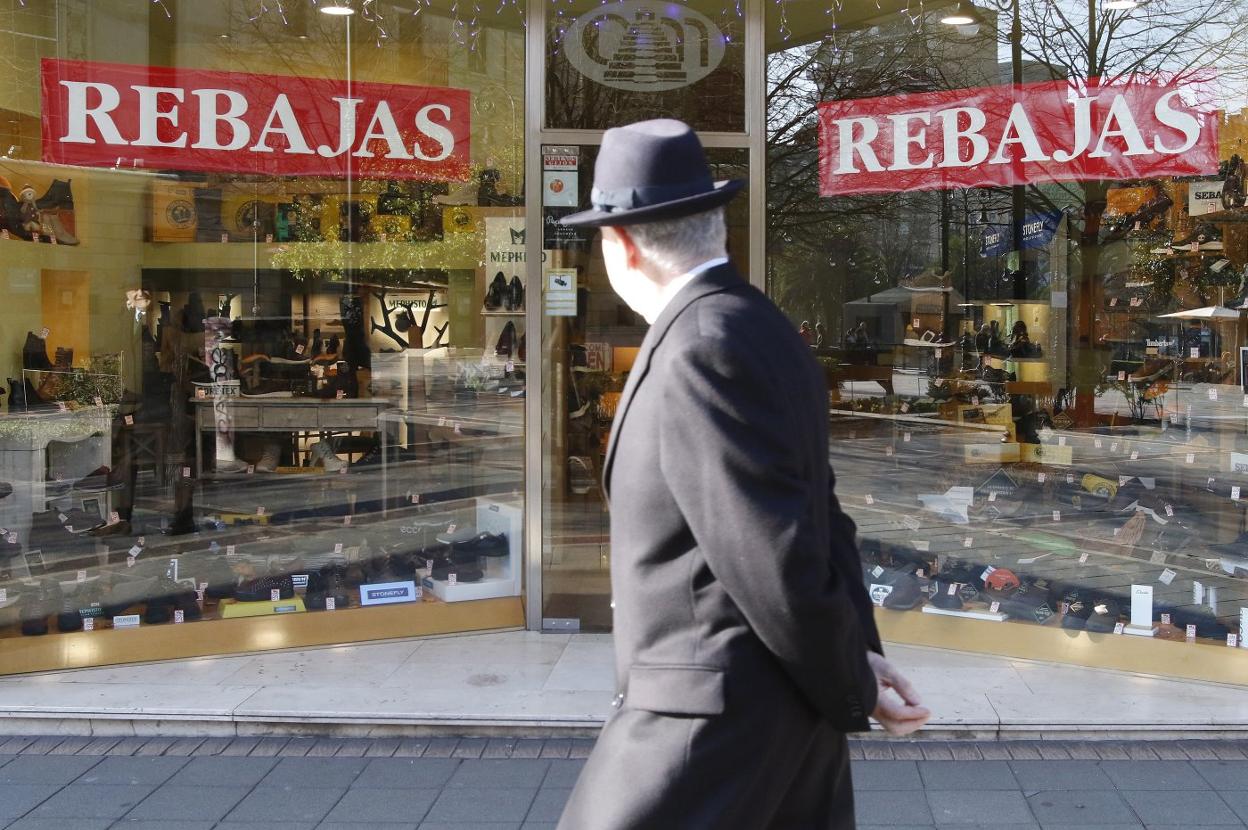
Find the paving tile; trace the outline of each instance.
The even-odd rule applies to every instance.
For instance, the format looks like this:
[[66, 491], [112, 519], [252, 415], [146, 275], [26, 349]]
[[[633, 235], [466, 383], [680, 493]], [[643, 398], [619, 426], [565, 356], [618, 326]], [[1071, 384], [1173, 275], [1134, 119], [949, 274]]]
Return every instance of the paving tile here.
[[208, 757], [194, 757], [177, 772], [167, 783], [172, 786], [241, 786], [252, 787], [261, 781], [277, 763], [276, 759], [266, 758], [206, 756]]
[[924, 760], [933, 761], [950, 761], [954, 759], [951, 747], [945, 744], [924, 743], [920, 746], [921, 752]]
[[366, 823], [401, 822], [420, 823], [440, 793], [437, 789], [350, 789], [325, 817], [326, 821], [349, 823]]
[[572, 740], [568, 757], [574, 759], [584, 759], [589, 757], [596, 742], [595, 740], [578, 738]]
[[[1145, 828], [1144, 824], [1136, 823], [1114, 823], [1112, 824], [1095, 824], [1078, 827], [1078, 830], [1156, 830], [1156, 828]], [[1041, 826], [1042, 830], [1074, 830], [1070, 825], [1058, 823], [1043, 823], [1042, 821]]]
[[864, 742], [862, 747], [864, 760], [894, 760], [893, 747], [886, 743], [872, 741], [874, 742]]
[[923, 746], [918, 743], [899, 742], [893, 746], [892, 751], [894, 760], [924, 760]]
[[551, 761], [549, 769], [541, 784], [541, 788], [569, 788], [574, 787], [585, 764], [583, 760], [557, 760]]
[[459, 738], [432, 738], [427, 743], [422, 757], [439, 758], [450, 758], [459, 742]]
[[221, 750], [219, 754], [226, 756], [247, 756], [259, 743], [259, 738], [245, 737], [243, 738], [234, 738], [225, 746]]
[[916, 761], [861, 761], [851, 764], [851, 775], [855, 791], [871, 790], [914, 791], [923, 790], [923, 782], [919, 774]]
[[59, 785], [23, 784], [0, 784], [0, 820], [7, 819], [13, 819], [22, 816], [51, 796], [59, 789]]
[[560, 759], [567, 758], [572, 742], [568, 739], [547, 739], [544, 744], [543, 748], [539, 757], [550, 759]]
[[334, 753], [334, 757], [363, 757], [371, 743], [371, 741], [364, 739], [348, 739], [341, 742], [337, 749]]
[[1070, 753], [1065, 746], [1058, 744], [1054, 744], [1044, 741], [1040, 741], [1036, 747], [1042, 759], [1047, 760], [1066, 760], [1071, 758]]
[[174, 738], [157, 737], [147, 740], [134, 754], [144, 756], [158, 756], [163, 754], [174, 742]]
[[1033, 792], [1052, 790], [1114, 790], [1114, 784], [1101, 768], [1101, 763], [1094, 761], [1068, 760], [1055, 763], [1050, 761], [1012, 761], [1010, 766], [1018, 783], [1024, 791]]
[[469, 759], [480, 759], [488, 741], [483, 738], [465, 738], [460, 741], [452, 753], [452, 758]]
[[917, 767], [926, 789], [931, 790], [960, 790], [971, 791], [994, 790], [1018, 790], [1019, 786], [1010, 769], [1009, 763], [1004, 761], [986, 761], [975, 763], [955, 763], [939, 761], [920, 761]]
[[283, 758], [259, 784], [260, 787], [327, 788], [348, 788], [370, 761], [362, 758], [307, 758]]
[[250, 787], [194, 786], [179, 786], [167, 785], [156, 790], [127, 814], [125, 819], [160, 820], [201, 820], [216, 821], [225, 817], [250, 791]]
[[482, 752], [481, 758], [506, 758], [510, 756], [515, 744], [515, 739], [493, 738], [488, 741], [486, 746]]
[[1210, 791], [1182, 790], [1167, 791], [1126, 791], [1121, 794], [1138, 818], [1146, 824], [1186, 824], [1190, 826], [1240, 826], [1241, 820], [1218, 794]]
[[[7, 826], [5, 830], [66, 830], [66, 823], [64, 819], [56, 818], [51, 819], [23, 818]], [[78, 818], [73, 821], [72, 830], [106, 830], [111, 826], [115, 826], [111, 819], [84, 819]], [[211, 828], [211, 822], [206, 826]]]
[[165, 756], [178, 757], [183, 757], [192, 755], [197, 748], [203, 743], [205, 739], [201, 737], [195, 738], [181, 738], [175, 741], [165, 752]]
[[1239, 817], [1243, 822], [1248, 823], [1248, 791], [1230, 791], [1224, 790], [1219, 792], [1221, 798]]
[[185, 758], [121, 756], [105, 758], [86, 772], [76, 780], [75, 784], [137, 785], [158, 786], [166, 781], [188, 762]]
[[1136, 821], [1136, 816], [1118, 793], [1111, 790], [1048, 790], [1030, 794], [1027, 800], [1035, 816], [1043, 824], [1062, 824], [1069, 828], [1100, 824], [1129, 823]]
[[900, 791], [866, 791], [855, 793], [854, 797], [857, 820], [859, 824], [917, 824], [930, 826], [933, 822], [932, 814], [925, 799], [912, 792]]
[[248, 757], [273, 757], [279, 755], [282, 748], [285, 746], [289, 739], [284, 737], [274, 737], [261, 739], [256, 746], [248, 753]]
[[1191, 767], [1189, 762], [1181, 761], [1103, 761], [1101, 767], [1119, 790], [1206, 790], [1210, 788], [1208, 782]]
[[214, 830], [309, 830], [313, 825], [305, 821], [292, 822], [280, 821], [264, 821], [263, 823], [226, 821], [217, 824]]
[[226, 817], [230, 822], [263, 822], [268, 828], [271, 822], [318, 822], [324, 818], [345, 793], [346, 789], [328, 787], [308, 788], [264, 787], [255, 789], [241, 801]]
[[355, 788], [399, 788], [403, 787], [426, 788], [442, 788], [457, 769], [461, 762], [454, 759], [424, 758], [387, 758], [385, 759], [370, 759], [351, 786]]
[[91, 742], [91, 738], [83, 736], [67, 738], [49, 753], [55, 755], [73, 755], [85, 747]]
[[1192, 761], [1190, 766], [1216, 790], [1248, 790], [1248, 761]]
[[540, 786], [548, 771], [551, 762], [544, 760], [507, 760], [480, 759], [463, 761], [446, 784], [447, 789], [475, 789], [483, 787], [495, 787], [535, 789]]
[[116, 743], [105, 752], [100, 754], [122, 756], [130, 756], [134, 755], [151, 739], [145, 735], [141, 737], [135, 737], [123, 738]]
[[380, 739], [371, 741], [369, 746], [365, 753], [365, 757], [392, 757], [399, 746], [401, 740], [397, 739]]
[[513, 749], [511, 758], [539, 758], [544, 742], [540, 739], [526, 739], [517, 740]]
[[395, 757], [422, 757], [428, 743], [427, 739], [411, 738], [401, 739], [399, 746], [395, 751]]
[[[102, 737], [98, 738], [94, 738], [81, 750], [79, 754], [86, 755], [102, 755], [121, 742], [122, 737]], [[1, 747], [0, 751], [5, 751]]]
[[47, 756], [19, 756], [0, 768], [0, 784], [37, 784], [53, 786], [65, 785], [77, 778], [102, 761], [100, 756]]
[[425, 825], [418, 825], [414, 823], [398, 823], [388, 822], [384, 823], [358, 822], [333, 822], [325, 821], [316, 826], [316, 830], [417, 830]]
[[43, 755], [48, 753], [65, 740], [65, 736], [47, 736], [37, 738], [34, 742], [23, 749], [21, 754], [30, 755]]
[[444, 789], [428, 814], [428, 820], [434, 822], [461, 822], [465, 821], [504, 822], [522, 822], [534, 800], [537, 789], [496, 787], [481, 789]]
[[119, 819], [150, 794], [154, 788], [150, 786], [84, 785], [72, 785], [65, 787], [36, 807], [30, 816], [37, 818], [78, 818]]
[[998, 827], [1035, 824], [1035, 820], [1024, 796], [1018, 792], [983, 790], [964, 790], [960, 791], [930, 791], [926, 793], [928, 805], [938, 825], [978, 825]]
[[316, 739], [311, 737], [296, 737], [288, 740], [278, 752], [278, 757], [305, 757], [316, 743]]
[[522, 825], [518, 822], [446, 822], [440, 821], [430, 822], [426, 821], [420, 825], [420, 830], [521, 830]]
[[[216, 822], [212, 821], [168, 819], [144, 820], [124, 818], [111, 825], [112, 830], [211, 830]], [[76, 822], [72, 830], [79, 830], [79, 826]]]
[[217, 737], [215, 738], [206, 738], [191, 754], [195, 756], [215, 756], [220, 754], [230, 743], [232, 739], [224, 737]]
[[557, 822], [537, 822], [527, 821], [521, 825], [521, 830], [556, 830], [557, 826]]
[[525, 821], [557, 822], [561, 816], [564, 808], [571, 793], [571, 789], [553, 788], [545, 788], [539, 791], [532, 803]]

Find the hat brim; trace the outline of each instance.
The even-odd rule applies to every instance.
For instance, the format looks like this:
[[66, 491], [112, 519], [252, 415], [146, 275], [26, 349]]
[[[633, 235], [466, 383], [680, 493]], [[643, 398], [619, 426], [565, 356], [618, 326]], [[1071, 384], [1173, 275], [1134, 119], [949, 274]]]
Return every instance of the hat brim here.
[[572, 214], [559, 220], [561, 225], [572, 227], [627, 226], [674, 219], [706, 211], [724, 205], [745, 187], [745, 180], [734, 179], [715, 182], [712, 190], [702, 193], [670, 201], [627, 210], [609, 211], [593, 209]]

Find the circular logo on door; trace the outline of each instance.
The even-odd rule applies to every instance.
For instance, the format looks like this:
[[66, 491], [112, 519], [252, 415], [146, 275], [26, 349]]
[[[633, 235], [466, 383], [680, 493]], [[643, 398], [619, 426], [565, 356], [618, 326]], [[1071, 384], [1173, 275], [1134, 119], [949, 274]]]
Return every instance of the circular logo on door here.
[[166, 221], [173, 227], [181, 229], [189, 228], [194, 223], [196, 216], [193, 203], [184, 199], [176, 199], [168, 204], [166, 211]]
[[576, 19], [564, 34], [563, 47], [569, 61], [577, 71], [600, 84], [627, 91], [650, 92], [682, 88], [703, 79], [718, 67], [725, 53], [725, 39], [722, 31], [707, 17], [683, 4], [655, 2], [651, 0], [625, 0], [598, 7]]

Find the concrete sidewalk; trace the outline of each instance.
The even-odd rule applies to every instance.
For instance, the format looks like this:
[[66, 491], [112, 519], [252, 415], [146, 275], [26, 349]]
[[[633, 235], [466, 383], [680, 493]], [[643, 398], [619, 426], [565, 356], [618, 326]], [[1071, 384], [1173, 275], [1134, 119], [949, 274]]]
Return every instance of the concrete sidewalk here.
[[[0, 732], [7, 734], [173, 735], [328, 734], [383, 737], [440, 731], [447, 734], [549, 734], [592, 736], [608, 714], [614, 689], [611, 640], [608, 635], [513, 632], [433, 638], [48, 673], [0, 679]], [[983, 738], [1095, 736], [1168, 738], [1248, 736], [1248, 698], [1243, 688], [891, 644], [887, 653], [910, 675], [935, 714], [926, 736]]]
[[[593, 741], [583, 739], [461, 738], [402, 739], [13, 737], [0, 743], [0, 827], [9, 830], [105, 830], [291, 830], [295, 828], [399, 830], [532, 830], [553, 828]], [[1248, 827], [1248, 742], [942, 742], [856, 741], [852, 745], [858, 818], [861, 830], [913, 828], [1038, 828], [1059, 830], [1154, 830], [1201, 827]]]

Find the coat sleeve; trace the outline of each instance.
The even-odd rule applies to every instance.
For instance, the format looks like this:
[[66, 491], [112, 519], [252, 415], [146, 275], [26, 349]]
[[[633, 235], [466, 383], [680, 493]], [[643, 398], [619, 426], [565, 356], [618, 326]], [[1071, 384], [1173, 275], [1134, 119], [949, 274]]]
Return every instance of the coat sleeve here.
[[847, 582], [848, 591], [858, 614], [867, 647], [883, 656], [882, 644], [875, 621], [874, 608], [861, 578], [861, 557], [856, 543], [857, 529], [854, 520], [843, 511], [835, 494], [835, 475], [829, 468], [828, 489], [828, 505], [831, 563]]
[[664, 417], [660, 425], [660, 470], [709, 568], [744, 615], [753, 630], [816, 710], [842, 732], [866, 730], [878, 690], [867, 660], [867, 641], [845, 577], [826, 552], [819, 531], [827, 497], [816, 489], [805, 442], [779, 380], [766, 369], [758, 355], [737, 347], [729, 355], [722, 342], [695, 341], [694, 347], [676, 350], [666, 368]]

